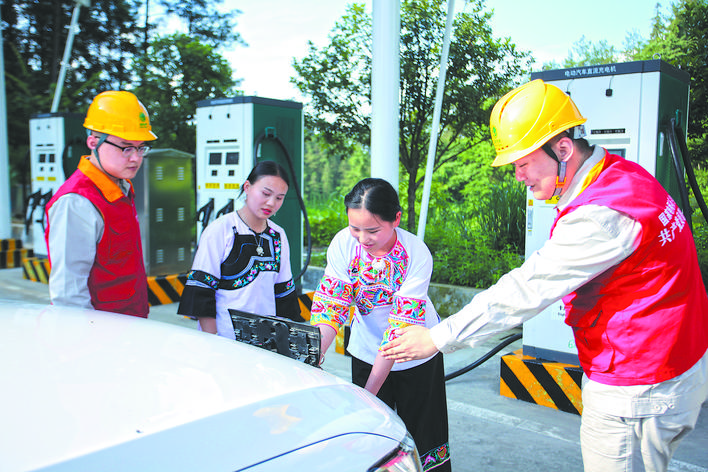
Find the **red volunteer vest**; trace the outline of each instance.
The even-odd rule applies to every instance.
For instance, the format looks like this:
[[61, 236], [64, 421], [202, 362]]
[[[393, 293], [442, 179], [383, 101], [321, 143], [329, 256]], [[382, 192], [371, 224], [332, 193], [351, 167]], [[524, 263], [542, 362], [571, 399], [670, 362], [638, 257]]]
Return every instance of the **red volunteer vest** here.
[[558, 219], [584, 205], [601, 205], [623, 213], [640, 222], [642, 227], [639, 246], [631, 256], [564, 298], [567, 324], [573, 328], [581, 365], [590, 379], [605, 384], [622, 386], [658, 383], [678, 376], [694, 365], [708, 349], [708, 300], [699, 269], [694, 241], [686, 220], [678, 206], [658, 182], [639, 165], [612, 154], [606, 153], [602, 169], [597, 178], [556, 217], [552, 231]]
[[[124, 195], [120, 188], [86, 159], [82, 158], [78, 168], [60, 188], [47, 205], [47, 212], [58, 198], [69, 193], [76, 193], [90, 200], [100, 213], [104, 223], [103, 235], [97, 246], [96, 257], [89, 274], [88, 285], [92, 304], [95, 309], [147, 318], [149, 310], [147, 291], [147, 279], [143, 261], [140, 232], [134, 200], [134, 193], [132, 185], [128, 196]], [[49, 225], [47, 225], [44, 238], [48, 240]]]

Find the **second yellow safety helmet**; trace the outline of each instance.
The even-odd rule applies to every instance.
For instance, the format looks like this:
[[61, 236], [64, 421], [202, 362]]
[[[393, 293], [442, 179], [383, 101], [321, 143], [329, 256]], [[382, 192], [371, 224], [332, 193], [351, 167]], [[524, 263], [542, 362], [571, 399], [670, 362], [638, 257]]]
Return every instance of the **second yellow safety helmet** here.
[[541, 147], [551, 138], [561, 132], [582, 124], [586, 121], [570, 97], [556, 86], [538, 79], [527, 83], [509, 92], [498, 101], [493, 109], [490, 120], [490, 131], [497, 155], [491, 166], [500, 166], [514, 162]]
[[151, 141], [158, 138], [152, 131], [148, 113], [144, 106], [133, 93], [125, 91], [107, 91], [101, 93], [94, 98], [88, 110], [84, 123], [85, 128], [98, 132], [116, 136], [122, 139], [132, 141]]

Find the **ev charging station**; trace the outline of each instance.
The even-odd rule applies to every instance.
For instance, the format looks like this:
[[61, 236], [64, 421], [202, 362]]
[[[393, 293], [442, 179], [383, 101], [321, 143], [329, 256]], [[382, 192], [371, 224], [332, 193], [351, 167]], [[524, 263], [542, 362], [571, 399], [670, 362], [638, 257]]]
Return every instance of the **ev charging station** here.
[[[531, 79], [540, 79], [557, 86], [571, 97], [587, 120], [585, 127], [588, 142], [639, 164], [656, 177], [686, 214], [690, 216], [690, 209], [685, 208], [680, 192], [684, 185], [684, 169], [682, 163], [672, 157], [668, 137], [674, 120], [685, 133], [687, 122], [690, 76], [686, 73], [661, 60], [650, 60], [538, 72], [531, 74]], [[523, 354], [540, 359], [578, 365], [578, 358], [572, 330], [565, 322], [564, 304], [560, 300], [523, 325]], [[526, 258], [541, 247], [550, 235], [550, 230], [556, 214], [554, 202], [534, 201], [530, 191], [527, 197], [527, 225], [525, 254]]]
[[277, 161], [289, 172], [290, 184], [283, 206], [272, 219], [285, 229], [290, 245], [292, 273], [295, 278], [303, 265], [302, 258], [303, 222], [298, 193], [302, 187], [303, 165], [303, 116], [301, 103], [250, 96], [237, 96], [230, 98], [205, 100], [197, 103], [196, 118], [197, 137], [195, 166], [196, 176], [197, 240], [205, 227], [216, 218], [239, 208], [240, 204], [236, 200], [241, 190], [241, 186], [256, 163], [265, 160]]
[[79, 114], [65, 113], [47, 113], [33, 115], [30, 120], [30, 154], [31, 190], [28, 198], [25, 219], [25, 229], [28, 237], [31, 233], [34, 255], [47, 258], [47, 250], [44, 238], [44, 216], [45, 206], [53, 195], [77, 167], [81, 156], [89, 153], [86, 144], [86, 133], [83, 127], [84, 116]]

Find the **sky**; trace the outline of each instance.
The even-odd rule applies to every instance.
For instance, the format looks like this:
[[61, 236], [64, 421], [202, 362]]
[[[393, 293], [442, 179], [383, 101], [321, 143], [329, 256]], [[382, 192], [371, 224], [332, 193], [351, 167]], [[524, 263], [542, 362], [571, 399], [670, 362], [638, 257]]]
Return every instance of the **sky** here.
[[[222, 52], [235, 70], [235, 78], [242, 79], [241, 88], [245, 94], [277, 99], [302, 101], [302, 97], [288, 79], [295, 74], [292, 64], [293, 58], [301, 59], [308, 54], [308, 40], [321, 47], [328, 43], [328, 37], [335, 24], [343, 15], [350, 0], [224, 0], [223, 7], [228, 10], [237, 9], [243, 12], [236, 17], [236, 28], [249, 47], [238, 45]], [[490, 24], [495, 37], [509, 37], [520, 48], [531, 52], [536, 61], [534, 70], [538, 70], [544, 62], [554, 61], [561, 63], [576, 42], [583, 36], [594, 43], [604, 40], [621, 50], [628, 32], [636, 31], [646, 39], [649, 35], [657, 0], [547, 0], [537, 2], [525, 0], [486, 0], [487, 9], [495, 11]], [[456, 0], [455, 12], [464, 10], [465, 0]], [[373, 0], [363, 0], [370, 12]]]

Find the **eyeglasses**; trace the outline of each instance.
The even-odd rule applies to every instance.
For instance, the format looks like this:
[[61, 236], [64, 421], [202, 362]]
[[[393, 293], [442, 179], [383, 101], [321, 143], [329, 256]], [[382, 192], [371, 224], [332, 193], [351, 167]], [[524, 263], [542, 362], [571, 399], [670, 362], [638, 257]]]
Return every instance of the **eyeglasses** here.
[[141, 157], [145, 155], [152, 147], [148, 145], [143, 145], [138, 147], [136, 146], [127, 146], [123, 147], [116, 144], [107, 140], [104, 141], [104, 142], [122, 150], [123, 157], [128, 158], [132, 157], [136, 153]]

